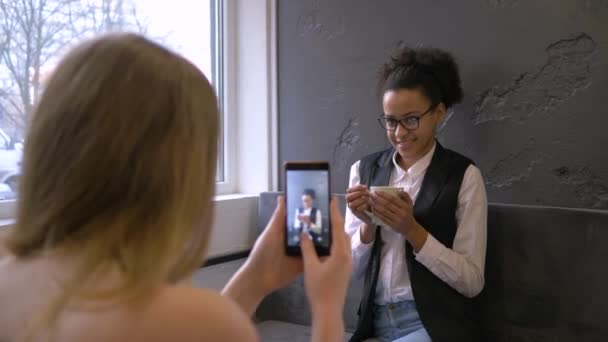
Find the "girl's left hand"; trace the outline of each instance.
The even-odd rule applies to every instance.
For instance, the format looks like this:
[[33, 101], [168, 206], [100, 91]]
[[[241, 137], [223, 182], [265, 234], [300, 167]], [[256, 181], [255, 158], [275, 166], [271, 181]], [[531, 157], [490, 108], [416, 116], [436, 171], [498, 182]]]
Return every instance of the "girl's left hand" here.
[[381, 191], [375, 191], [371, 193], [371, 206], [373, 214], [383, 222], [394, 230], [403, 235], [407, 238], [413, 230], [417, 228], [418, 224], [414, 217], [413, 210], [413, 202], [407, 193], [402, 191], [398, 197], [389, 193]]
[[413, 247], [414, 252], [418, 253], [424, 245], [428, 236], [428, 232], [416, 220], [413, 213], [413, 202], [407, 193], [401, 192], [398, 197], [385, 192], [379, 191], [371, 194], [371, 205], [373, 214], [394, 230], [403, 235]]

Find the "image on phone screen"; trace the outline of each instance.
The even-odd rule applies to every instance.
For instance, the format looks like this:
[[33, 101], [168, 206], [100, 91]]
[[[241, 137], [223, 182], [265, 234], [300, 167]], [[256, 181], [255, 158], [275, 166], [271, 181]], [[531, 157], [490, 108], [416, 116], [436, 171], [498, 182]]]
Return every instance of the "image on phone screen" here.
[[286, 169], [286, 185], [287, 227], [286, 242], [288, 249], [292, 248], [299, 249], [300, 237], [302, 233], [307, 234], [314, 244], [318, 252], [328, 251], [331, 241], [330, 233], [329, 206], [329, 170], [294, 170]]

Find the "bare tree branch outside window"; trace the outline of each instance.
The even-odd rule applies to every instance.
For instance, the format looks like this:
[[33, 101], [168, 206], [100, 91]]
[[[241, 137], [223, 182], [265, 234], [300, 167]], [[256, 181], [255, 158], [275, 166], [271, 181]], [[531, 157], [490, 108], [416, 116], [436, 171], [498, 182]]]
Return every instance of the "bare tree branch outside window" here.
[[[45, 82], [60, 59], [69, 48], [84, 39], [108, 32], [135, 32], [148, 36], [148, 19], [140, 14], [136, 6], [136, 0], [0, 0], [0, 200], [15, 199], [20, 171], [21, 152], [26, 129], [34, 106], [42, 94]], [[165, 37], [148, 37], [165, 44]]]
[[[14, 141], [21, 141], [32, 109], [42, 92], [44, 78], [48, 76], [54, 65], [65, 51], [79, 41], [102, 33], [127, 31], [147, 34], [147, 20], [139, 16], [133, 0], [0, 0], [0, 128]], [[162, 41], [164, 37], [151, 37]]]

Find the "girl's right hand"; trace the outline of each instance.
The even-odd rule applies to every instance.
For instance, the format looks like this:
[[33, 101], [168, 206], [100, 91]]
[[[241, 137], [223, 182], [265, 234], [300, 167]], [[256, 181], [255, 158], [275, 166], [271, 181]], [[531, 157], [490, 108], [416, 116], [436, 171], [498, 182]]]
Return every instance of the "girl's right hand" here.
[[372, 226], [373, 224], [367, 212], [371, 212], [371, 208], [369, 203], [370, 199], [370, 193], [366, 185], [357, 185], [347, 189], [346, 199], [348, 207], [355, 216], [364, 223], [368, 225], [368, 226]]

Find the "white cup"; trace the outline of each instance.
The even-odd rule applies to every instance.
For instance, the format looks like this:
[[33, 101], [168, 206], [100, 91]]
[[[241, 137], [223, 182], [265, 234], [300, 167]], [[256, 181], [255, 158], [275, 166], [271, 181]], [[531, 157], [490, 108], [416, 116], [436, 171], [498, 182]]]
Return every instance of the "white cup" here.
[[404, 189], [400, 187], [386, 186], [371, 186], [370, 188], [370, 192], [376, 192], [380, 191], [388, 193], [395, 196], [399, 196], [399, 193]]
[[[386, 186], [371, 186], [370, 188], [370, 192], [379, 192], [379, 191], [387, 193], [394, 196], [399, 196], [399, 195], [403, 190], [404, 189], [400, 187]], [[366, 213], [370, 218], [373, 224], [376, 225], [380, 225], [385, 226], [387, 225], [378, 218], [370, 211], [366, 211]]]

